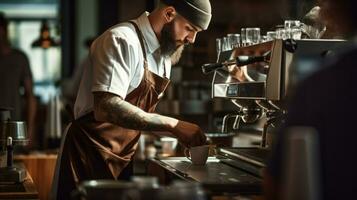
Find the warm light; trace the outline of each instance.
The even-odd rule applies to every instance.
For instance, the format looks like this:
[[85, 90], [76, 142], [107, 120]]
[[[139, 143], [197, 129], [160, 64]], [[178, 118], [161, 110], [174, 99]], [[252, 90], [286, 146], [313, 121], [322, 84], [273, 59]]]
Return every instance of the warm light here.
[[46, 49], [52, 47], [54, 47], [59, 46], [58, 42], [57, 42], [52, 38], [51, 38], [49, 29], [48, 25], [46, 21], [42, 21], [42, 25], [40, 30], [40, 34], [39, 38], [35, 40], [32, 44], [32, 47], [40, 47]]

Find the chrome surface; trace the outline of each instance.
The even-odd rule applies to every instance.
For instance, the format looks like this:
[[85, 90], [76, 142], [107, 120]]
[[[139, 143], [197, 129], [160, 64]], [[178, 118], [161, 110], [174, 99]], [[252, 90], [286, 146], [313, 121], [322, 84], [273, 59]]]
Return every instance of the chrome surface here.
[[4, 121], [0, 123], [1, 130], [0, 131], [0, 143], [2, 144], [6, 144], [8, 136], [9, 137], [11, 137], [14, 145], [21, 144], [19, 145], [24, 145], [28, 142], [27, 131], [26, 122], [22, 121]]
[[[240, 120], [249, 123], [255, 122], [265, 114], [266, 118], [266, 124], [264, 124], [262, 135], [262, 147], [266, 147], [269, 142], [267, 140], [267, 132], [269, 127], [274, 127], [278, 124], [283, 122], [283, 117], [287, 111], [286, 105], [287, 97], [292, 95], [297, 84], [304, 79], [321, 68], [319, 64], [325, 57], [330, 57], [340, 50], [348, 47], [346, 42], [342, 40], [333, 40], [309, 39], [293, 40], [289, 39], [285, 40], [277, 39], [273, 41], [244, 47], [238, 47], [230, 51], [224, 52], [228, 54], [218, 60], [222, 63], [238, 56], [249, 56], [264, 55], [270, 52], [270, 57], [266, 60], [267, 64], [256, 63], [252, 65], [247, 65], [248, 75], [250, 71], [266, 75], [265, 80], [251, 79], [247, 78], [246, 82], [239, 81], [228, 72], [228, 68], [221, 68], [215, 71], [212, 82], [212, 98], [219, 98], [230, 99], [237, 108], [239, 117], [235, 116], [237, 120], [233, 125], [232, 129], [240, 128], [237, 125]], [[227, 115], [223, 120], [222, 132], [228, 132], [227, 120], [233, 116]]]
[[14, 145], [26, 145], [28, 142], [27, 131], [26, 122], [20, 121], [5, 121], [1, 123], [0, 124], [0, 129], [1, 127], [0, 134], [0, 143], [3, 145], [5, 145], [8, 137], [11, 137]]
[[85, 181], [80, 184], [77, 188], [75, 193], [75, 197], [79, 199], [92, 200], [102, 199], [111, 200], [144, 200], [148, 199], [163, 200], [169, 199], [178, 200], [184, 199], [201, 200], [206, 200], [206, 195], [199, 183], [181, 182], [174, 182], [168, 187], [164, 187], [159, 185], [156, 177], [136, 177], [134, 176], [131, 182], [127, 182], [115, 180], [95, 180]]

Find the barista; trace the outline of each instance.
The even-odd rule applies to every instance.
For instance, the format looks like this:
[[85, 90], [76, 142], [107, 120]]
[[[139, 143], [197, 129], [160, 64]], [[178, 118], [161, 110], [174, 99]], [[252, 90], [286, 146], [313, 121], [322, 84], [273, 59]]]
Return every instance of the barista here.
[[136, 150], [141, 130], [150, 131], [161, 131], [177, 138], [183, 145], [190, 147], [204, 144], [207, 140], [200, 127], [195, 124], [152, 113], [160, 97], [169, 83], [171, 65], [177, 62], [185, 45], [194, 42], [197, 33], [208, 28], [211, 17], [211, 8], [209, 0], [161, 0], [158, 7], [151, 13], [144, 12], [138, 19], [116, 25], [105, 32], [94, 41], [90, 50], [90, 63], [86, 68], [82, 78], [74, 109], [75, 119], [69, 126], [57, 164], [58, 169], [54, 182], [54, 194], [56, 199], [69, 199], [69, 194], [80, 181], [91, 179], [128, 179], [132, 173], [132, 164], [131, 160]]

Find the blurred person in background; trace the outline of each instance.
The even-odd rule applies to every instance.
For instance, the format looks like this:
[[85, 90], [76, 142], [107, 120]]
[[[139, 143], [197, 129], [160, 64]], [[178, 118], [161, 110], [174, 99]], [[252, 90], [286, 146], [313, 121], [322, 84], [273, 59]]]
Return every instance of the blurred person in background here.
[[346, 52], [341, 53], [336, 57], [325, 62], [326, 67], [304, 80], [298, 87], [290, 103], [286, 122], [278, 134], [275, 141], [277, 143], [273, 147], [272, 156], [265, 172], [264, 182], [265, 196], [269, 199], [280, 199], [284, 196], [283, 183], [283, 172], [286, 168], [284, 159], [287, 146], [285, 144], [286, 139], [289, 135], [286, 130], [290, 127], [297, 126], [305, 126], [312, 127], [317, 130], [319, 139], [319, 160], [320, 166], [319, 170], [321, 194], [321, 199], [326, 199], [330, 200], [339, 199], [351, 199], [355, 194], [356, 186], [352, 183], [357, 177], [356, 171], [357, 167], [353, 159], [357, 150], [356, 142], [357, 140], [355, 116], [357, 112], [357, 108], [355, 104], [357, 97], [356, 79], [357, 69], [357, 51], [356, 44], [357, 22], [357, 1], [353, 0], [320, 0], [321, 9], [320, 14], [327, 28], [331, 28], [337, 33], [348, 39], [353, 47], [346, 47]]
[[[35, 128], [36, 100], [33, 91], [33, 81], [28, 59], [26, 55], [21, 51], [12, 47], [8, 38], [8, 21], [3, 13], [0, 12], [0, 95], [1, 93], [0, 102], [0, 107], [4, 107], [11, 108], [11, 120], [27, 121], [27, 123], [29, 142], [28, 149], [34, 148], [36, 143], [36, 139], [34, 130]], [[22, 94], [25, 97], [23, 102]], [[25, 110], [21, 109], [25, 105]]]
[[71, 123], [65, 136], [57, 162], [57, 167], [53, 187], [53, 197], [57, 199], [69, 199], [71, 193], [81, 181], [92, 179], [115, 179], [128, 180], [133, 173], [132, 159], [136, 151], [141, 131], [159, 131], [163, 134], [175, 137], [186, 147], [190, 147], [205, 144], [206, 138], [200, 127], [192, 123], [153, 113], [157, 104], [168, 84], [172, 65], [178, 62], [185, 45], [194, 43], [197, 33], [208, 28], [211, 17], [211, 6], [209, 0], [161, 0], [157, 8], [151, 13], [145, 12], [137, 19], [116, 25], [105, 32], [94, 41], [90, 50], [89, 65], [85, 67], [77, 97], [74, 112], [75, 120]]
[[320, 10], [321, 10], [320, 6], [315, 6], [303, 17], [302, 22], [303, 22], [302, 29], [302, 38], [315, 39], [317, 39], [322, 38], [326, 31], [326, 25], [322, 19], [321, 20]]

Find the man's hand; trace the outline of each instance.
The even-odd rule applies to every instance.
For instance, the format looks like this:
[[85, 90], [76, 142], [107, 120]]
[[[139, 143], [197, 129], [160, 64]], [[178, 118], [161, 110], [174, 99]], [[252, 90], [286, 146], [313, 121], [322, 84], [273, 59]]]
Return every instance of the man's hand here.
[[206, 143], [206, 137], [200, 127], [195, 124], [183, 121], [178, 121], [177, 125], [174, 127], [173, 132], [173, 133], [184, 146], [189, 147], [197, 146], [202, 145]]
[[247, 70], [247, 66], [243, 66], [239, 67], [235, 65], [231, 65], [227, 67], [230, 75], [241, 82], [246, 82], [253, 81], [253, 80], [248, 74]]

